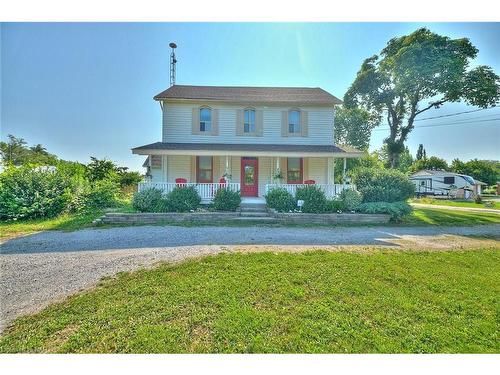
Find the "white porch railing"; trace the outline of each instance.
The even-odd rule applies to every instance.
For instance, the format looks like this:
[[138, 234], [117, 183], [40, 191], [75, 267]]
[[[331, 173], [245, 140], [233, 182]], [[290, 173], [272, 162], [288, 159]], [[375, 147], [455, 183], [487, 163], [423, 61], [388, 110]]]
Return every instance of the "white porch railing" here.
[[238, 183], [192, 183], [179, 184], [175, 183], [151, 182], [140, 182], [138, 185], [138, 191], [140, 191], [151, 188], [156, 188], [161, 190], [166, 194], [170, 192], [177, 186], [194, 186], [203, 201], [211, 201], [214, 197], [216, 193], [220, 188], [224, 188], [226, 187], [233, 191], [240, 191], [240, 184]]
[[[337, 196], [345, 189], [356, 189], [355, 185], [351, 184], [345, 184], [347, 185], [339, 184], [315, 184], [311, 185], [320, 188], [325, 194], [326, 198], [333, 198]], [[295, 197], [297, 188], [308, 186], [312, 186], [305, 184], [265, 184], [265, 193], [267, 194], [270, 189], [277, 188], [282, 188], [286, 190]]]

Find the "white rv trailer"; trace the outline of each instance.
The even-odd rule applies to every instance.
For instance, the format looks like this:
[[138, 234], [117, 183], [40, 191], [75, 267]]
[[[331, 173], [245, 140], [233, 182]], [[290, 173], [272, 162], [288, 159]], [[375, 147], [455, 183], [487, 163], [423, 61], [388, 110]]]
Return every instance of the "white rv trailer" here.
[[410, 180], [415, 184], [417, 197], [430, 195], [435, 196], [444, 196], [455, 197], [459, 191], [463, 191], [463, 198], [468, 199], [472, 198], [476, 182], [471, 176], [459, 174], [442, 170], [422, 170], [410, 176]]

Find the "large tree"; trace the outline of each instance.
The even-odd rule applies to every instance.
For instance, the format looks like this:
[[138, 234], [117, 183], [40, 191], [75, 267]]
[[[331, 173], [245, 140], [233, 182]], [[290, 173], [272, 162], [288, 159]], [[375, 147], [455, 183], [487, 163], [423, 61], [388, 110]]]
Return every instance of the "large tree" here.
[[389, 135], [385, 140], [388, 150], [391, 167], [396, 167], [398, 157], [404, 150], [404, 143], [414, 127], [415, 117], [433, 108], [439, 108], [445, 103], [462, 101], [468, 104], [484, 108], [498, 104], [500, 99], [500, 79], [489, 66], [470, 67], [470, 63], [477, 55], [478, 51], [467, 38], [453, 39], [433, 33], [424, 27], [408, 35], [391, 39], [379, 55], [375, 55], [365, 60], [355, 80], [345, 95], [344, 102], [347, 107], [363, 107], [375, 116], [382, 116], [386, 118], [390, 129]]
[[378, 125], [380, 119], [371, 115], [369, 112], [361, 108], [349, 108], [341, 107], [336, 110], [334, 126], [334, 143], [338, 145], [347, 145], [364, 151], [368, 150], [369, 146], [372, 129]]

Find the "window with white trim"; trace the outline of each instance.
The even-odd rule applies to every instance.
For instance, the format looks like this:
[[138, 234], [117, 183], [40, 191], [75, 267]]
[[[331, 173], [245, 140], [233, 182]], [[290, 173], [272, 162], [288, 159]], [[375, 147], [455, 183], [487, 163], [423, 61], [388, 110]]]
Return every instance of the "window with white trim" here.
[[296, 110], [290, 110], [288, 113], [288, 129], [289, 133], [299, 133], [301, 132], [300, 125], [300, 111]]
[[201, 108], [200, 111], [200, 131], [203, 132], [211, 132], [212, 128], [212, 112], [210, 108]]
[[256, 131], [255, 122], [255, 110], [253, 109], [248, 109], [244, 110], [244, 133], [253, 133]]

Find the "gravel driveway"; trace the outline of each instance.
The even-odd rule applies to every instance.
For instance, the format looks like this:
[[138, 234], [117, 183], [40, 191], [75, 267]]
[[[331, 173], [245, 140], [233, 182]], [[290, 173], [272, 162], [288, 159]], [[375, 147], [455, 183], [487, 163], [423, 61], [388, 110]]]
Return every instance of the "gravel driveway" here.
[[188, 258], [230, 250], [232, 245], [296, 245], [307, 246], [348, 245], [373, 245], [399, 247], [405, 241], [411, 244], [436, 245], [440, 236], [447, 235], [499, 235], [500, 225], [485, 225], [473, 227], [363, 227], [325, 228], [199, 227], [157, 226], [125, 227], [106, 229], [91, 229], [72, 232], [49, 231], [9, 240], [1, 244], [0, 259], [0, 289], [1, 311], [0, 330], [17, 316], [37, 311], [52, 302], [94, 285], [103, 277], [115, 274], [120, 271], [131, 270], [149, 266], [159, 261], [177, 261]]

